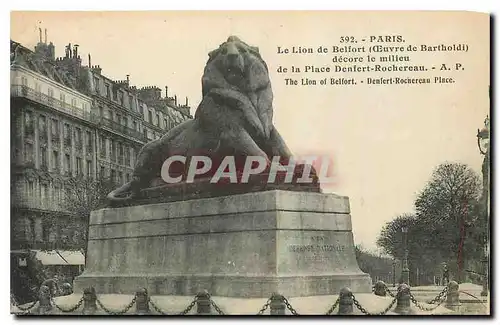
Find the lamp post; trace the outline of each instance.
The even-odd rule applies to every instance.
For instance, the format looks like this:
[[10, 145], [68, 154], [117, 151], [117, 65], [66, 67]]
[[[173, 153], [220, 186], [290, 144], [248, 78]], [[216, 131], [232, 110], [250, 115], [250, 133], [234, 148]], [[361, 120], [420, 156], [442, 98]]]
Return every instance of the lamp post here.
[[409, 279], [408, 256], [408, 254], [407, 241], [408, 227], [405, 226], [401, 228], [401, 229], [403, 236], [404, 254], [402, 270], [402, 283], [404, 283], [410, 286]]
[[393, 280], [392, 278], [393, 282], [393, 287], [396, 287], [396, 263], [397, 263], [395, 258], [394, 257], [392, 264], [392, 272]]
[[[488, 296], [489, 276], [489, 224], [490, 196], [489, 192], [490, 176], [490, 121], [488, 116], [484, 122], [484, 127], [480, 131], [478, 128], [477, 138], [479, 151], [484, 157], [482, 166], [483, 182], [483, 189], [482, 198], [485, 210], [484, 214], [485, 222], [484, 237], [483, 257], [482, 261], [483, 267], [483, 288], [480, 296]], [[491, 87], [490, 92], [491, 94]]]

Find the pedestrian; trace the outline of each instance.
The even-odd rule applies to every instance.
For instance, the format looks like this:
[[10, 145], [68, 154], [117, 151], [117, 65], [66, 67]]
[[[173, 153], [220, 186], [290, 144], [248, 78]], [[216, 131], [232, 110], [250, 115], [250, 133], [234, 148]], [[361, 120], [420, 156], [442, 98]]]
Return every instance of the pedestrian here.
[[444, 265], [443, 276], [443, 285], [445, 285], [446, 286], [449, 282], [449, 270], [446, 264]]
[[57, 282], [57, 277], [52, 277], [52, 276], [42, 282], [42, 286], [46, 286], [49, 288], [51, 296], [54, 297], [58, 295], [59, 291], [59, 286]]

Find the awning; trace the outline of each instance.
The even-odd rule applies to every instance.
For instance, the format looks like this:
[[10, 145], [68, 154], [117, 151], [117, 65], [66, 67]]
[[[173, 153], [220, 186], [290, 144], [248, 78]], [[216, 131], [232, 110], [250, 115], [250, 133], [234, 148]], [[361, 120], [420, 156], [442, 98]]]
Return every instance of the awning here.
[[85, 265], [85, 260], [84, 255], [79, 251], [62, 251], [58, 250], [46, 251], [34, 250], [36, 258], [44, 265]]

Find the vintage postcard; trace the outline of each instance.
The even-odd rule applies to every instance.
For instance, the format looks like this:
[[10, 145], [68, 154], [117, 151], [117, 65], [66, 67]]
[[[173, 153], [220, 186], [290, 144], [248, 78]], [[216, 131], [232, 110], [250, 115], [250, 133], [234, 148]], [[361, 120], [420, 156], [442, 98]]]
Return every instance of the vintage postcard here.
[[11, 313], [17, 315], [288, 315], [490, 315], [490, 80], [490, 17], [487, 13], [448, 11], [254, 11], [30, 12], [11, 12], [10, 57], [11, 173]]

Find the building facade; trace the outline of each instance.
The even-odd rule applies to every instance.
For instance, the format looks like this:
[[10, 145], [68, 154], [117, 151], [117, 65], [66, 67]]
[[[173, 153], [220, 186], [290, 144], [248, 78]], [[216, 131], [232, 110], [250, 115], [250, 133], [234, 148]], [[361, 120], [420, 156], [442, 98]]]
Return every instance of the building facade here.
[[11, 250], [29, 249], [42, 250], [61, 249], [65, 250], [78, 249], [82, 238], [77, 224], [68, 221], [71, 214], [65, 204], [65, 181], [69, 178], [81, 177], [88, 178], [110, 178], [119, 185], [131, 179], [136, 157], [141, 147], [147, 142], [160, 137], [169, 129], [191, 118], [187, 98], [185, 104], [179, 105], [176, 97], [162, 96], [160, 88], [151, 86], [139, 88], [130, 85], [129, 75], [126, 80], [114, 81], [103, 74], [100, 66], [92, 66], [90, 54], [88, 66], [83, 66], [77, 45], [66, 45], [65, 56], [56, 58], [54, 44], [42, 40], [40, 34], [40, 40], [33, 51], [11, 40], [11, 208]]

